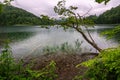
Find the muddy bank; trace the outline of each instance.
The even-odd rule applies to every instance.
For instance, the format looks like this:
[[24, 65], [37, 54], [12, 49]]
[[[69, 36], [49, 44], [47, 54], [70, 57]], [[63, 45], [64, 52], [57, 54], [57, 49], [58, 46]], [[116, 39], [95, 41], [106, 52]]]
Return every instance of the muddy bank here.
[[97, 55], [95, 54], [91, 54], [87, 53], [89, 54], [82, 54], [84, 55], [76, 54], [53, 54], [49, 55], [35, 56], [37, 57], [33, 56], [35, 57], [29, 56], [24, 59], [24, 61], [25, 65], [31, 63], [33, 63], [32, 69], [37, 70], [41, 69], [45, 67], [47, 65], [53, 60], [56, 62], [56, 68], [57, 66], [56, 73], [58, 74], [58, 78], [55, 80], [72, 80], [75, 76], [79, 74], [81, 75], [85, 74], [83, 73], [88, 69], [84, 67], [76, 68], [76, 65], [82, 62], [86, 61], [95, 57]]

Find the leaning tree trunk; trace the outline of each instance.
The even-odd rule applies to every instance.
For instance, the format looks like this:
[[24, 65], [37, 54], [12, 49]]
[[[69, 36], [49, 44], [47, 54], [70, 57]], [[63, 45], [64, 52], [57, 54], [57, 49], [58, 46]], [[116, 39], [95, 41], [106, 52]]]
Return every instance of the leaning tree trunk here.
[[[81, 29], [80, 30], [78, 25], [79, 23], [78, 23], [79, 21], [77, 21], [81, 19], [81, 16], [79, 14], [77, 14], [79, 18], [79, 19], [77, 17], [76, 14], [74, 14], [75, 20], [76, 20], [76, 28], [74, 24], [73, 27], [75, 30], [78, 31], [83, 37], [90, 45], [93, 46], [97, 51], [101, 52], [103, 50], [99, 47], [98, 46], [93, 39], [88, 30], [88, 32], [90, 39], [85, 34]], [[81, 20], [84, 25], [84, 23], [83, 20]], [[91, 39], [91, 40], [90, 40]]]
[[74, 29], [78, 31], [88, 43], [92, 46], [97, 50], [100, 52], [103, 50], [99, 47], [98, 46], [94, 41], [89, 40], [87, 36], [86, 37], [85, 33], [82, 33], [84, 32], [78, 29], [80, 28], [74, 27]]

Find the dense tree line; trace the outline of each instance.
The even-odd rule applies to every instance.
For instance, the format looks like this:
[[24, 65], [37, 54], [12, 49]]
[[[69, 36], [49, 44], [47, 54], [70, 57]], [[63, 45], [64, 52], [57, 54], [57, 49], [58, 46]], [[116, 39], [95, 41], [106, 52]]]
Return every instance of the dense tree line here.
[[[21, 9], [11, 6], [3, 6], [2, 13], [0, 13], [0, 25], [17, 25], [21, 24], [25, 25], [23, 24], [36, 25], [48, 25], [59, 24], [62, 22], [60, 21], [64, 22], [65, 21], [61, 19], [61, 20], [54, 20], [54, 19], [44, 15], [42, 15], [39, 17], [38, 17], [34, 15], [33, 14]], [[109, 10], [100, 15], [101, 16], [92, 15], [86, 18], [91, 19], [97, 24], [119, 24], [120, 22], [120, 5], [116, 7], [111, 9], [112, 10]]]
[[120, 5], [116, 7], [111, 9], [112, 10], [108, 10], [102, 14], [98, 16], [94, 15], [88, 17], [88, 18], [93, 20], [95, 23], [100, 24], [119, 24], [120, 22]]
[[39, 17], [38, 17], [34, 15], [33, 14], [21, 9], [11, 6], [3, 6], [2, 13], [0, 13], [0, 25], [15, 25], [19, 24], [17, 25], [22, 24], [24, 25], [25, 24], [29, 25], [27, 24], [32, 25], [48, 25], [46, 24], [50, 25], [48, 24], [54, 24], [54, 20], [47, 16], [43, 15], [42, 15]]

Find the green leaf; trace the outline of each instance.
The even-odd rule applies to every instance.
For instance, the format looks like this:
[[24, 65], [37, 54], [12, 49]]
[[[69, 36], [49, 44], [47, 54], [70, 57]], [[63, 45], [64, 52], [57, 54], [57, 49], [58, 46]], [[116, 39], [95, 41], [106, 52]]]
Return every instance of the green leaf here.
[[[89, 78], [91, 80], [120, 80], [118, 79], [120, 78], [116, 79], [117, 76], [118, 78], [120, 74], [120, 47], [116, 47], [118, 48], [111, 48], [103, 50], [97, 57], [86, 62], [84, 62], [76, 66], [78, 67], [82, 65], [83, 66], [88, 67], [88, 69], [86, 73], [85, 73], [83, 77]], [[111, 76], [112, 74], [112, 78]]]
[[99, 3], [100, 3], [104, 2], [106, 6], [106, 4], [111, 0], [94, 0]]
[[74, 10], [78, 9], [78, 7], [72, 6], [70, 6], [71, 11], [72, 10]]
[[2, 4], [0, 4], [0, 14], [2, 11]]
[[105, 0], [96, 0], [96, 2], [100, 3], [104, 1]]

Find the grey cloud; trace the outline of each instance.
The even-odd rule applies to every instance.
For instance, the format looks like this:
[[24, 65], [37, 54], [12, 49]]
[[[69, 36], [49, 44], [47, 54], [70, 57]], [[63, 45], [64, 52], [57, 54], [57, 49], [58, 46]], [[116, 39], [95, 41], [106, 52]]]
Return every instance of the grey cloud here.
[[[58, 16], [57, 15], [56, 13], [55, 15], [53, 8], [57, 3], [59, 0], [14, 0], [14, 2], [12, 2], [12, 6], [13, 5], [26, 10], [38, 16], [42, 14], [48, 15], [52, 17]], [[67, 6], [74, 5], [74, 6], [78, 6], [80, 8], [75, 12], [81, 13], [79, 14], [83, 14], [86, 13], [92, 6], [92, 10], [88, 13], [91, 14], [96, 14], [98, 15], [111, 8], [116, 6], [120, 5], [120, 0], [112, 0], [106, 5], [102, 4], [104, 3], [100, 4], [96, 3], [95, 0], [65, 0], [67, 1], [66, 5], [67, 3]], [[1, 1], [3, 0], [0, 0]]]

